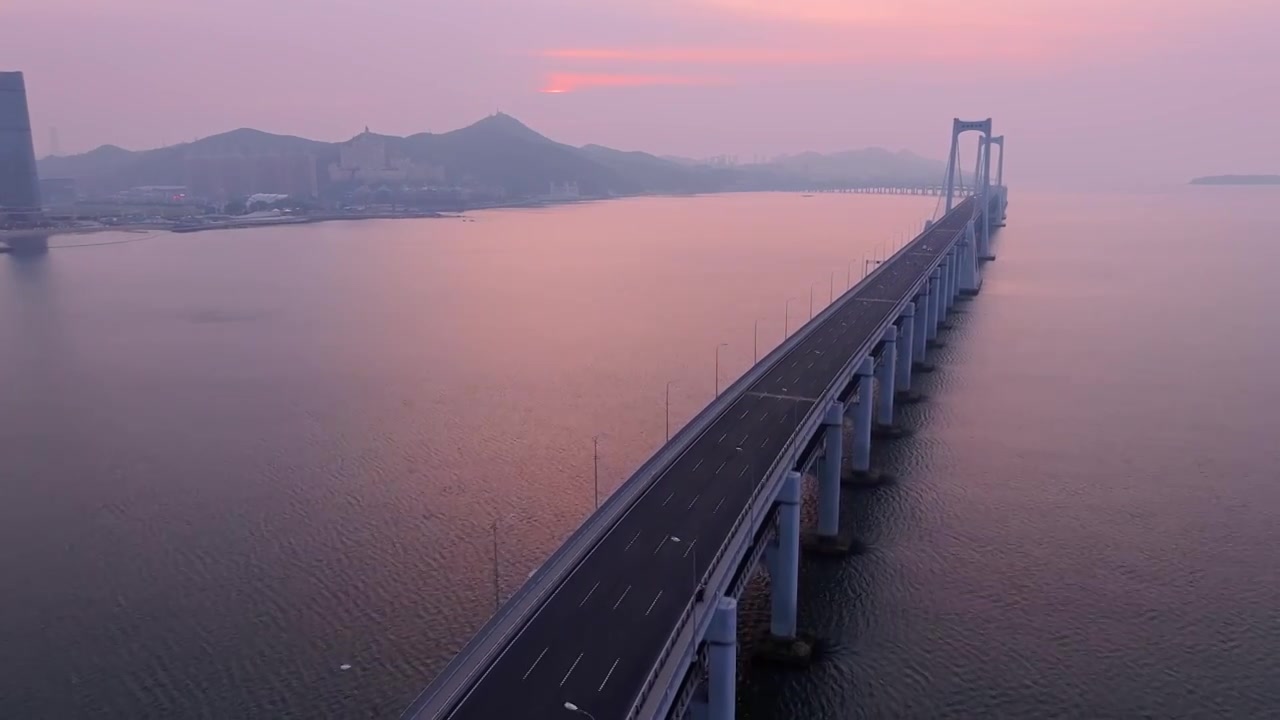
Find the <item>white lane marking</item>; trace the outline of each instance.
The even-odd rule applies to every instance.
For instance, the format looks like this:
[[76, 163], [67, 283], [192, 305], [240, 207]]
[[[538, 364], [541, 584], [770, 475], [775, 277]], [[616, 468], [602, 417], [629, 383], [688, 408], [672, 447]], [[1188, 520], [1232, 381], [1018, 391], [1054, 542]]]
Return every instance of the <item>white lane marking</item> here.
[[715, 475], [716, 474], [718, 475], [719, 473], [723, 468], [727, 462], [727, 460], [721, 463], [721, 464], [716, 471]]
[[740, 417], [740, 419], [745, 419], [745, 418], [749, 412], [749, 408], [748, 410], [744, 410], [744, 412]]
[[768, 443], [769, 439], [767, 436], [766, 439], [762, 442], [761, 447], [764, 448]]
[[[445, 698], [450, 702], [465, 703], [483, 683], [496, 667], [525, 634], [528, 629], [566, 586], [563, 582], [558, 588], [546, 592], [545, 601], [519, 629], [511, 640], [498, 650], [489, 650], [480, 658], [487, 663], [487, 667], [470, 687], [464, 691], [454, 691]], [[618, 516], [615, 522], [619, 524], [627, 519], [637, 505], [633, 505], [630, 509]], [[686, 455], [690, 448], [685, 448], [676, 459], [678, 461]], [[604, 538], [610, 537], [617, 528], [616, 523], [614, 529], [604, 534]], [[578, 570], [564, 574], [565, 580], [573, 576]], [[705, 432], [697, 436], [698, 440], [705, 436]], [[646, 497], [648, 490], [638, 496]], [[691, 549], [696, 539], [689, 544]]]
[[693, 548], [697, 541], [696, 537], [693, 541], [691, 541], [682, 556], [683, 557], [687, 557], [690, 552]]
[[705, 458], [700, 458], [693, 468], [694, 471], [696, 471], [698, 467], [702, 464]]
[[631, 588], [629, 584], [622, 594], [615, 603], [612, 609], [616, 610], [617, 608], [626, 596]]
[[598, 692], [602, 691], [607, 682], [619, 661], [620, 658], [614, 661], [604, 679], [598, 688]]
[[594, 592], [597, 588], [599, 584], [598, 580], [580, 603], [580, 608], [584, 605]]
[[763, 421], [763, 420], [767, 419], [768, 415], [767, 411], [763, 413], [762, 414], [760, 420]]
[[657, 594], [649, 607], [646, 611], [645, 616], [649, 615], [658, 600], [662, 594], [661, 589], [658, 594]]
[[566, 673], [560, 684], [560, 687], [564, 685], [568, 678], [576, 667], [576, 666], [580, 661], [584, 654], [585, 653], [580, 653], [579, 655]]
[[633, 538], [624, 549], [624, 552], [629, 549], [636, 540], [640, 535], [642, 531], [637, 531], [636, 535]]
[[696, 495], [693, 500], [689, 504], [687, 509], [692, 509], [692, 508], [700, 497], [700, 493], [697, 497]]
[[724, 498], [722, 498], [717, 504], [713, 510], [713, 514], [717, 512], [719, 508], [723, 503], [724, 502]]
[[666, 500], [665, 499], [662, 505], [664, 506], [669, 503], [669, 502], [672, 498], [674, 495], [674, 490], [673, 490]]
[[724, 441], [725, 437], [727, 436], [727, 432], [721, 436], [717, 443], [718, 444]]
[[657, 553], [665, 543], [669, 536], [664, 535], [658, 546], [654, 549], [654, 554], [658, 554]]
[[810, 361], [808, 365], [807, 364], [806, 369], [811, 368], [813, 365], [813, 361]]
[[740, 477], [746, 473], [749, 468], [745, 465], [741, 471], [740, 470], [739, 477]]
[[549, 649], [549, 647], [543, 650], [535, 660], [528, 670], [526, 672], [522, 678], [522, 680], [527, 679], [541, 659], [546, 654]]
[[749, 437], [749, 434], [746, 434], [738, 444], [739, 447], [744, 446], [746, 442]]
[[791, 367], [793, 367], [797, 364], [798, 360], [793, 360], [791, 364]]

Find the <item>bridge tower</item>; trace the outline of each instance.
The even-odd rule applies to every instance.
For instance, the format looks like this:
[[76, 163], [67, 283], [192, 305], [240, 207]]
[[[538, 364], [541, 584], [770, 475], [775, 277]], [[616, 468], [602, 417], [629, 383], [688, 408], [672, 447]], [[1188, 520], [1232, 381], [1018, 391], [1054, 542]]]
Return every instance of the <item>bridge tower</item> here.
[[990, 144], [999, 146], [999, 155], [994, 186], [999, 214], [996, 219], [995, 227], [1004, 227], [1007, 216], [1007, 190], [1003, 182], [1004, 146], [1005, 137], [1001, 135], [990, 138]]

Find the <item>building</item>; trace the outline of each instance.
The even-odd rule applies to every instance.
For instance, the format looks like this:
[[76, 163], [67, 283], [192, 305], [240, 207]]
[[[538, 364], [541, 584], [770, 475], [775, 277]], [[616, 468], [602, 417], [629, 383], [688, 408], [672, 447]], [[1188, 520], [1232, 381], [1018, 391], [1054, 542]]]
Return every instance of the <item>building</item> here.
[[315, 197], [319, 191], [315, 156], [310, 154], [296, 153], [290, 154], [187, 156], [183, 161], [187, 187], [193, 197], [217, 203], [258, 193], [279, 194], [302, 198]]
[[37, 223], [41, 218], [41, 202], [24, 77], [21, 72], [0, 72], [0, 224], [16, 224]]
[[441, 184], [446, 180], [443, 168], [429, 165], [417, 164], [405, 157], [392, 157], [384, 137], [371, 133], [366, 126], [364, 132], [339, 147], [339, 161], [330, 165], [328, 174], [331, 182], [353, 184], [360, 186], [393, 185], [430, 185]]

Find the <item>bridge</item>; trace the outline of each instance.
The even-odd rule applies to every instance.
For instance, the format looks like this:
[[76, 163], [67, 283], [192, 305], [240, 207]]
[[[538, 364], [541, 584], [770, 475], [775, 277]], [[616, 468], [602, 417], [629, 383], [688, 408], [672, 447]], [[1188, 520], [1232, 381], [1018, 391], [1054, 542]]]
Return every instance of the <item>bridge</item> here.
[[[1004, 220], [1007, 189], [991, 178], [991, 149], [1004, 143], [991, 135], [992, 121], [955, 121], [953, 126], [942, 212], [923, 231], [739, 378], [650, 458], [534, 572], [403, 714], [406, 720], [490, 720], [498, 718], [705, 718], [728, 720], [735, 715], [737, 648], [737, 601], [754, 569], [763, 561], [771, 577], [770, 645], [803, 654], [811, 648], [797, 633], [801, 482], [806, 474], [817, 478], [818, 513], [815, 547], [840, 550], [840, 485], [874, 478], [869, 459], [874, 428], [893, 428], [896, 400], [910, 396], [914, 373], [928, 368], [928, 351], [957, 299], [980, 292], [982, 260], [992, 259], [991, 228]], [[956, 178], [961, 134], [979, 132], [977, 190], [961, 199]], [[845, 450], [845, 427], [852, 425], [852, 446]]]

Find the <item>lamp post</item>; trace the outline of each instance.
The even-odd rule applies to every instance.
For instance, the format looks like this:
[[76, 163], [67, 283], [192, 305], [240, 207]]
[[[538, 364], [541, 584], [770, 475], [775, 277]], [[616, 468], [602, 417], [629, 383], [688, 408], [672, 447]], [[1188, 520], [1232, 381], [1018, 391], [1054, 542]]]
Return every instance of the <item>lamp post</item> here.
[[812, 282], [810, 287], [809, 310], [809, 319], [812, 320], [814, 313], [814, 292], [817, 282]]
[[789, 303], [797, 299], [793, 297], [789, 297], [786, 301], [784, 325], [784, 341], [789, 335]]
[[755, 319], [753, 325], [753, 365], [758, 362], [758, 329], [759, 319]]
[[834, 300], [834, 279], [835, 273], [833, 269], [830, 274], [829, 299], [829, 306]]
[[847, 288], [852, 288], [852, 267], [855, 262], [851, 260], [847, 264]]
[[[695, 541], [689, 544], [687, 552], [692, 554], [693, 585], [695, 594], [699, 588], [699, 584], [697, 560]], [[684, 542], [679, 536], [672, 535], [668, 538], [673, 542], [678, 544]]]
[[598, 461], [598, 441], [600, 436], [598, 434], [593, 436], [593, 476], [594, 484], [595, 506], [598, 511], [599, 506], [599, 484]]
[[726, 347], [728, 343], [722, 343], [717, 344], [715, 351], [715, 397], [718, 397], [719, 391], [719, 352], [722, 347]]
[[566, 710], [583, 715], [593, 720], [595, 720], [595, 717], [572, 702], [567, 701], [562, 705]]
[[495, 612], [500, 608], [501, 598], [499, 568], [499, 524], [501, 520], [510, 519], [515, 514], [495, 517], [492, 524], [492, 539], [493, 581]]
[[670, 390], [675, 381], [667, 381], [666, 385], [665, 402], [666, 434], [666, 440], [670, 441]]

